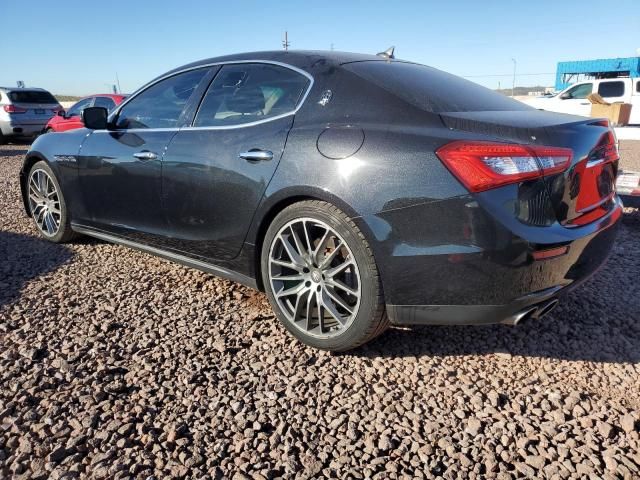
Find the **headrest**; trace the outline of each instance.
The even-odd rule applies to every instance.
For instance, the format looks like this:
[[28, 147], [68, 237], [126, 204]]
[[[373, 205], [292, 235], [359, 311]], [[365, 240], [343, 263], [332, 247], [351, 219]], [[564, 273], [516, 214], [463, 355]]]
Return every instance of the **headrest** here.
[[253, 113], [263, 110], [265, 107], [265, 101], [263, 91], [258, 87], [240, 87], [235, 91], [233, 95], [226, 98], [226, 105], [229, 110], [234, 112], [246, 114]]

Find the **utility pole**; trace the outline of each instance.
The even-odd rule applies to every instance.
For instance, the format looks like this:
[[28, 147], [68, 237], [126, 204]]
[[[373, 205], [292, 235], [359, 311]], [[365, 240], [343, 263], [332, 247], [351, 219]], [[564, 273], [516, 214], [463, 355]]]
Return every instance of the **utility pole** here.
[[116, 80], [118, 91], [113, 93], [122, 93], [121, 86], [120, 87], [119, 77], [117, 72], [115, 72], [116, 74]]
[[513, 72], [512, 91], [512, 97], [514, 96], [516, 80], [516, 71], [517, 63], [515, 59], [516, 58], [512, 58], [513, 66]]
[[330, 46], [330, 50], [333, 51], [334, 51], [334, 43], [331, 43]]
[[290, 46], [290, 42], [288, 40], [288, 33], [289, 32], [285, 31], [285, 35], [282, 44], [285, 51], [288, 51], [288, 47]]

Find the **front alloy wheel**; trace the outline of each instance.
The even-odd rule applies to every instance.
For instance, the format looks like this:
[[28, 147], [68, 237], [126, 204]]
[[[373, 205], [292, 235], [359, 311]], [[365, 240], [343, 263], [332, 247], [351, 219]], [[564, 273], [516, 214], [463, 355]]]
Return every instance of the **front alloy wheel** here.
[[262, 251], [261, 270], [266, 292], [277, 316], [290, 333], [306, 344], [319, 348], [338, 351], [353, 348], [373, 338], [384, 331], [388, 325], [379, 275], [369, 244], [360, 230], [342, 211], [325, 202], [308, 200], [291, 205], [278, 214], [267, 231]]
[[62, 191], [54, 173], [49, 165], [42, 160], [33, 165], [27, 177], [25, 187], [30, 213], [38, 230], [47, 240], [57, 243], [63, 243], [71, 240], [77, 235], [71, 230], [70, 218]]
[[42, 169], [33, 169], [30, 175], [28, 185], [28, 195], [31, 212], [36, 225], [42, 234], [48, 237], [53, 237], [59, 232], [61, 219], [60, 200], [58, 191], [52, 179], [46, 171]]

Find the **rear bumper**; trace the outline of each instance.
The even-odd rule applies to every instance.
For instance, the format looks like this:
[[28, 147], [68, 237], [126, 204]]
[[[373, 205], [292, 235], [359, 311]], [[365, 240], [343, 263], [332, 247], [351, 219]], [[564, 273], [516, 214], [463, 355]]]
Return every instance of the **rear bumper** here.
[[501, 323], [509, 323], [512, 318], [514, 324], [519, 320], [518, 315], [522, 314], [535, 313], [535, 307], [541, 307], [548, 304], [552, 300], [558, 299], [561, 295], [566, 293], [569, 287], [556, 286], [520, 297], [508, 304], [502, 305], [387, 305], [387, 313], [392, 324], [401, 325], [477, 325]]
[[[521, 317], [530, 314], [536, 315], [589, 278], [606, 262], [616, 237], [620, 218], [622, 214], [622, 204], [618, 199], [616, 208], [600, 221], [601, 229], [583, 237], [579, 238], [568, 244], [568, 253], [562, 256], [545, 260], [532, 261], [513, 269], [507, 280], [496, 278], [491, 282], [492, 288], [501, 289], [501, 293], [518, 291], [526, 281], [531, 285], [540, 285], [547, 281], [545, 288], [532, 291], [501, 304], [491, 304], [403, 305], [387, 304], [387, 310], [391, 323], [402, 325], [461, 325], [507, 323], [516, 324]], [[473, 278], [468, 277], [469, 284], [473, 284]]]
[[10, 122], [0, 122], [0, 129], [4, 136], [34, 136], [40, 134], [46, 125], [48, 121], [48, 119], [42, 123], [22, 123], [14, 121]]

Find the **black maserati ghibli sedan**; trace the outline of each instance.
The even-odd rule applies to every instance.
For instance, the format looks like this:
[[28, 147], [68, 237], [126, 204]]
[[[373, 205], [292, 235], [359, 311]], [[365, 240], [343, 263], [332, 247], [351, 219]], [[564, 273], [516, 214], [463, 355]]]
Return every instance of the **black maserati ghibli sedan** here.
[[82, 234], [128, 246], [265, 291], [280, 322], [305, 344], [328, 350], [348, 350], [376, 337], [391, 324], [512, 324], [542, 317], [570, 290], [602, 266], [614, 241], [622, 207], [614, 188], [618, 165], [617, 141], [607, 121], [540, 111], [466, 80], [423, 65], [395, 59], [391, 52], [375, 55], [312, 51], [275, 51], [218, 57], [182, 66], [146, 84], [109, 114], [98, 106], [84, 110], [85, 129], [39, 136], [26, 155], [20, 177], [24, 206], [42, 236], [54, 242], [67, 242]]

